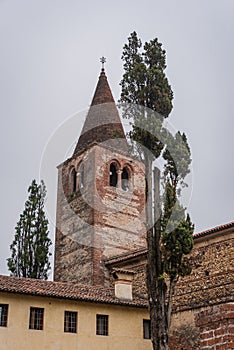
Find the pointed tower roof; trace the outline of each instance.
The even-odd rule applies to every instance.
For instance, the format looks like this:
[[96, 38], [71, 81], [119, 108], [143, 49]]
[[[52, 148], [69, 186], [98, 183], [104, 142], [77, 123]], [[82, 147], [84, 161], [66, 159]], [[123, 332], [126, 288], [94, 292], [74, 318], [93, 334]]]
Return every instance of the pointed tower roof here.
[[126, 150], [127, 141], [126, 141], [125, 134], [123, 128], [116, 105], [105, 74], [104, 68], [102, 68], [90, 108], [89, 110], [78, 141], [75, 149], [74, 154], [80, 153], [85, 150], [93, 144], [107, 142], [113, 144], [112, 140], [123, 139], [125, 140], [121, 143], [126, 145], [122, 147]]
[[113, 103], [115, 102], [106, 77], [104, 68], [102, 68], [97, 85], [93, 98], [91, 105], [92, 106], [104, 103]]

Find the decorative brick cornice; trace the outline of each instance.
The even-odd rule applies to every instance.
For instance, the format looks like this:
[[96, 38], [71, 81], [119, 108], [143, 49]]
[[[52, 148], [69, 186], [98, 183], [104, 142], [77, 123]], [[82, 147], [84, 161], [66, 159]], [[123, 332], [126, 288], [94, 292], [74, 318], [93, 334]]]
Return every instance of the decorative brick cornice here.
[[232, 228], [234, 228], [234, 222], [231, 222], [229, 223], [217, 226], [213, 228], [200, 232], [198, 232], [193, 235], [194, 239], [210, 235], [214, 233], [216, 233]]

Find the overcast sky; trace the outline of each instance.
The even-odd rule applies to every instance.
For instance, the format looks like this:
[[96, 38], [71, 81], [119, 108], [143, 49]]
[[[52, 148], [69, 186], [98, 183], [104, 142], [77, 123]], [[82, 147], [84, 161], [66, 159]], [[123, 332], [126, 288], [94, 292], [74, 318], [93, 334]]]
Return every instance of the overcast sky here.
[[[117, 101], [120, 94], [119, 84], [123, 72], [121, 58], [122, 48], [130, 33], [135, 29], [143, 42], [157, 37], [167, 52], [167, 75], [174, 92], [174, 108], [169, 120], [173, 127], [186, 133], [191, 147], [193, 162], [192, 195], [188, 209], [195, 223], [196, 231], [201, 231], [234, 220], [233, 209], [234, 190], [233, 181], [234, 173], [233, 150], [234, 146], [233, 123], [234, 41], [234, 0], [163, 0], [128, 1], [28, 0], [0, 0], [0, 96], [1, 136], [0, 140], [2, 189], [0, 205], [1, 221], [0, 273], [7, 273], [6, 258], [10, 256], [9, 247], [14, 235], [14, 228], [27, 198], [27, 189], [33, 178], [39, 180], [40, 174], [50, 160], [51, 171], [45, 175], [48, 187], [49, 215], [52, 223], [56, 204], [55, 194], [57, 182], [56, 165], [63, 161], [61, 154], [61, 137], [57, 135], [69, 124], [72, 131], [70, 146], [74, 141], [74, 128], [69, 123], [70, 117], [78, 112], [87, 110], [92, 98], [100, 71], [99, 58], [103, 55], [107, 57], [106, 72], [114, 96]], [[82, 123], [84, 112], [78, 114]], [[54, 235], [54, 230], [51, 224], [51, 239]]]

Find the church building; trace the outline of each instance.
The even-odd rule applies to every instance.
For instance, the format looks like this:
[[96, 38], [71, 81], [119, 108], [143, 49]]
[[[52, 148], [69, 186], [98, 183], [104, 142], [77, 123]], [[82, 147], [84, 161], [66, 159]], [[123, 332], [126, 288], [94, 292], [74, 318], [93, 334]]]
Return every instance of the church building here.
[[146, 246], [145, 235], [145, 215], [144, 211], [145, 199], [145, 188], [144, 165], [130, 155], [123, 128], [104, 70], [102, 69], [93, 99], [84, 124], [83, 128], [72, 157], [68, 159], [58, 167], [58, 190], [54, 277], [55, 281], [63, 281], [78, 282], [94, 285], [109, 285], [110, 273], [104, 262], [108, 258], [142, 248]]
[[[147, 255], [145, 220], [145, 186], [144, 165], [138, 158], [131, 156], [123, 128], [105, 72], [102, 68], [90, 108], [72, 156], [58, 166], [58, 181], [54, 265], [54, 281], [47, 281], [9, 276], [0, 276], [0, 350], [40, 350], [76, 350], [118, 350], [123, 346], [129, 350], [151, 350], [150, 325], [145, 280], [145, 270]], [[193, 269], [191, 275], [179, 280], [175, 290], [170, 350], [217, 349], [234, 349], [234, 239], [234, 222], [194, 234], [194, 248], [189, 257]]]

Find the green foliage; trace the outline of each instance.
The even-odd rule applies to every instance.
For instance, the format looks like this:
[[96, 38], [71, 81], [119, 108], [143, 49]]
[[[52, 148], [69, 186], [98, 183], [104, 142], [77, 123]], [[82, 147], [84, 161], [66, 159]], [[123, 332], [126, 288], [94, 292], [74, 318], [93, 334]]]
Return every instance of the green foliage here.
[[[162, 132], [164, 143], [167, 146], [164, 148], [163, 157], [166, 162], [164, 169], [164, 182], [169, 181], [173, 186], [181, 185], [181, 187], [187, 186], [184, 182], [184, 178], [188, 175], [190, 171], [189, 167], [191, 163], [191, 155], [189, 146], [187, 140], [185, 133], [182, 134], [178, 131], [174, 136], [165, 129], [163, 129]], [[180, 192], [176, 194], [180, 195]]]
[[123, 78], [120, 84], [122, 89], [120, 102], [134, 103], [151, 109], [164, 117], [168, 117], [172, 109], [172, 105], [173, 93], [164, 71], [166, 68], [166, 52], [162, 48], [162, 44], [158, 42], [158, 38], [145, 43], [142, 50], [142, 41], [137, 37], [137, 33], [134, 31], [128, 39], [128, 44], [125, 44], [123, 50], [122, 59], [124, 62], [124, 67], [125, 73], [123, 74]]
[[189, 215], [185, 216], [185, 208], [179, 203], [178, 199], [181, 193], [181, 189], [185, 186], [184, 179], [189, 172], [189, 168], [191, 161], [190, 151], [185, 134], [178, 132], [174, 136], [164, 130], [167, 135], [166, 137], [167, 143], [163, 153], [163, 157], [165, 161], [164, 172], [164, 195], [162, 208], [161, 223], [162, 250], [163, 262], [165, 271], [169, 276], [172, 281], [179, 276], [184, 276], [191, 273], [191, 268], [184, 258], [184, 256], [191, 252], [193, 245], [193, 236], [194, 226], [191, 221]]
[[[130, 139], [138, 144], [143, 146], [140, 151], [143, 153], [142, 160], [148, 160], [148, 164], [161, 155], [165, 162], [163, 177], [164, 191], [161, 213], [161, 234], [163, 243], [162, 254], [164, 261], [165, 270], [170, 276], [180, 275], [185, 273], [185, 267], [182, 268], [183, 262], [182, 255], [192, 249], [192, 238], [193, 226], [188, 216], [185, 216], [185, 209], [179, 204], [178, 199], [181, 193], [182, 188], [186, 186], [184, 180], [189, 171], [189, 167], [191, 163], [191, 155], [186, 135], [178, 132], [174, 135], [170, 133], [167, 129], [163, 127], [163, 121], [168, 116], [172, 109], [172, 105], [173, 93], [165, 74], [166, 64], [166, 52], [162, 48], [162, 44], [158, 42], [157, 38], [145, 43], [142, 49], [142, 42], [138, 37], [136, 32], [133, 32], [128, 39], [128, 43], [124, 45], [122, 57], [124, 64], [124, 74], [120, 84], [122, 88], [120, 101], [127, 103], [140, 105], [142, 107], [136, 108], [131, 108], [131, 105], [127, 105], [124, 111], [125, 117], [132, 118], [132, 129], [129, 133]], [[183, 245], [182, 239], [186, 240]]]
[[8, 263], [8, 268], [12, 275], [20, 277], [25, 277], [43, 279], [47, 279], [48, 275], [47, 274], [50, 268], [49, 256], [51, 255], [49, 248], [52, 243], [48, 235], [48, 221], [45, 216], [44, 207], [44, 203], [46, 194], [46, 190], [43, 180], [39, 186], [34, 179], [28, 189], [29, 197], [25, 204], [25, 208], [23, 212], [20, 216], [20, 218], [15, 229], [16, 231], [13, 242], [10, 246], [11, 253], [11, 257], [7, 259]]
[[[124, 117], [133, 118], [132, 129], [129, 134], [130, 138], [138, 144], [146, 148], [156, 158], [159, 156], [163, 148], [163, 144], [160, 140], [160, 136], [163, 120], [168, 116], [172, 109], [172, 105], [173, 93], [164, 71], [166, 68], [166, 54], [161, 45], [156, 38], [147, 43], [142, 47], [141, 40], [137, 38], [137, 33], [133, 31], [128, 39], [128, 44], [124, 45], [122, 57], [125, 72], [120, 83], [122, 91], [120, 101], [125, 104], [124, 111]], [[134, 104], [143, 107], [139, 110], [134, 109]]]
[[175, 226], [173, 230], [168, 232], [167, 230], [162, 232], [162, 245], [163, 257], [164, 269], [172, 281], [179, 276], [184, 276], [190, 274], [191, 269], [188, 263], [184, 258], [184, 255], [187, 255], [192, 250], [193, 246], [193, 239], [192, 234], [194, 229], [194, 225], [191, 222], [189, 215], [175, 224], [174, 219], [173, 222]]

